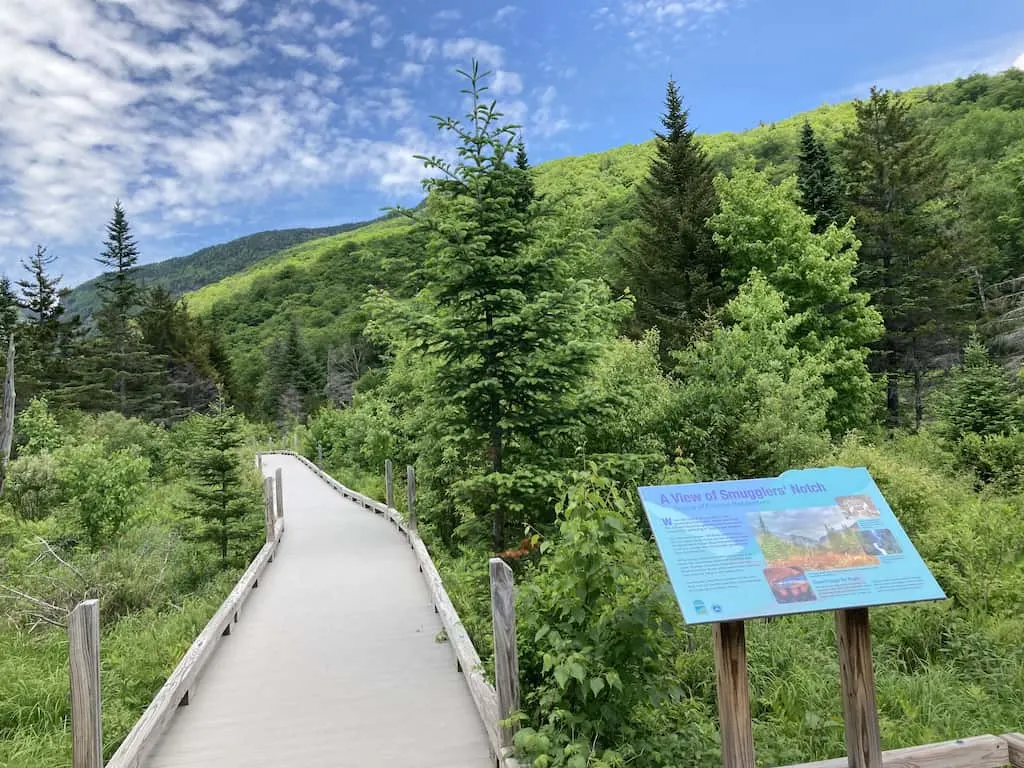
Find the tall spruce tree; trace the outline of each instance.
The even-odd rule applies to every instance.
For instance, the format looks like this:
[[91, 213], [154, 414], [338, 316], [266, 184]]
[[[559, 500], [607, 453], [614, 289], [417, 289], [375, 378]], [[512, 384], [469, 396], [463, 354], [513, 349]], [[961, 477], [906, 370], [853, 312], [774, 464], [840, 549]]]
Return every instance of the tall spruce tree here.
[[539, 239], [539, 222], [544, 212], [535, 196], [532, 174], [513, 125], [504, 124], [494, 102], [484, 101], [482, 78], [475, 60], [470, 73], [462, 71], [473, 106], [465, 119], [438, 118], [439, 129], [455, 134], [460, 146], [453, 164], [435, 157], [423, 158], [427, 167], [441, 172], [423, 183], [429, 194], [422, 214], [412, 214], [428, 241], [421, 275], [426, 286], [413, 304], [384, 301], [399, 332], [411, 336], [414, 346], [436, 362], [433, 391], [449, 420], [443, 424], [445, 449], [467, 457], [468, 470], [440, 489], [447, 503], [456, 497], [472, 510], [478, 523], [489, 524], [492, 546], [500, 551], [511, 528], [522, 522], [522, 511], [543, 502], [544, 472], [551, 467], [543, 452], [574, 426], [571, 396], [579, 387], [595, 351], [591, 342], [598, 311], [588, 312], [583, 285], [566, 275], [565, 259], [575, 243]]
[[15, 328], [18, 322], [20, 303], [18, 297], [12, 288], [10, 279], [4, 275], [0, 280], [0, 340], [5, 340]]
[[108, 224], [104, 251], [97, 260], [108, 268], [97, 286], [103, 302], [95, 317], [99, 335], [97, 347], [97, 374], [109, 387], [106, 402], [96, 403], [97, 407], [113, 407], [124, 416], [141, 416], [149, 418], [166, 418], [173, 407], [164, 360], [146, 345], [134, 320], [139, 304], [139, 289], [134, 279], [139, 251], [120, 200], [115, 202], [112, 218]]
[[637, 233], [622, 255], [622, 272], [636, 298], [636, 319], [642, 328], [657, 326], [661, 332], [663, 353], [683, 346], [706, 314], [722, 305], [729, 294], [721, 273], [726, 262], [706, 226], [706, 221], [718, 211], [718, 201], [713, 182], [716, 171], [688, 125], [688, 111], [684, 110], [676, 82], [670, 79], [666, 89], [665, 111], [661, 121], [666, 132], [655, 134], [655, 153], [646, 177], [637, 190]]
[[824, 142], [816, 136], [809, 122], [805, 122], [802, 129], [798, 162], [797, 178], [801, 205], [805, 212], [815, 217], [813, 232], [820, 235], [832, 224], [840, 225], [842, 191], [841, 184]]
[[69, 291], [61, 286], [62, 276], [51, 271], [57, 257], [48, 253], [45, 247], [37, 246], [35, 253], [20, 263], [28, 274], [16, 283], [20, 290], [17, 306], [24, 310], [27, 317], [18, 346], [18, 369], [19, 389], [25, 402], [41, 392], [50, 393], [56, 401], [62, 401], [58, 391], [69, 383], [68, 364], [76, 355], [76, 345], [80, 340], [76, 318], [66, 319], [62, 301]]
[[909, 378], [913, 385], [915, 422], [921, 423], [924, 374], [938, 355], [957, 349], [958, 313], [967, 303], [967, 284], [956, 260], [947, 233], [952, 212], [943, 208], [941, 197], [945, 184], [945, 168], [936, 150], [934, 136], [922, 126], [901, 94], [872, 87], [869, 100], [855, 100], [856, 122], [840, 139], [850, 213], [856, 218], [855, 230], [861, 241], [858, 284], [869, 291], [884, 320], [885, 332], [873, 360], [874, 369], [886, 378], [889, 423], [899, 424], [901, 412], [901, 381]]

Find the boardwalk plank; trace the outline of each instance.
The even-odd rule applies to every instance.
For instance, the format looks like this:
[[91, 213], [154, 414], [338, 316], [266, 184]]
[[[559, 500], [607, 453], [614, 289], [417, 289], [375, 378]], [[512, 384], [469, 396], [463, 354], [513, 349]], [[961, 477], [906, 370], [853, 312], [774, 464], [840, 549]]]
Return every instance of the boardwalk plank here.
[[450, 647], [436, 639], [442, 627], [406, 539], [381, 517], [341, 498], [293, 457], [265, 456], [262, 471], [269, 476], [283, 468], [284, 507], [288, 510], [288, 525], [273, 566], [247, 604], [245, 614], [217, 649], [194, 699], [175, 713], [172, 723], [145, 763], [146, 768], [300, 766], [403, 766], [484, 768], [491, 764], [487, 736], [463, 678], [456, 671]]

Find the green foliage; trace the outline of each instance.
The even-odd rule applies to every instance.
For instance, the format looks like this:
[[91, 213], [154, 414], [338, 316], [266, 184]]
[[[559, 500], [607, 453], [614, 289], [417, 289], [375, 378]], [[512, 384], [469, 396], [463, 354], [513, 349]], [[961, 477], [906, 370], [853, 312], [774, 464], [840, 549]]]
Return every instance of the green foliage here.
[[805, 353], [792, 340], [804, 317], [788, 313], [786, 299], [755, 269], [736, 297], [724, 309], [725, 326], [716, 322], [709, 331], [677, 356], [675, 375], [679, 380], [673, 412], [679, 440], [707, 478], [772, 476], [793, 466], [804, 466], [815, 456], [821, 453], [827, 444], [827, 410], [834, 395], [824, 386], [822, 361]]
[[879, 313], [869, 305], [870, 295], [856, 289], [858, 241], [849, 225], [814, 234], [815, 219], [798, 208], [797, 179], [790, 177], [773, 186], [763, 173], [742, 168], [729, 181], [720, 176], [715, 182], [721, 199], [721, 212], [710, 220], [716, 242], [729, 257], [729, 272], [740, 282], [755, 268], [785, 299], [788, 311], [798, 319], [791, 327], [791, 344], [819, 361], [824, 386], [833, 393], [828, 409], [828, 427], [836, 435], [873, 423], [877, 414], [880, 393], [866, 366], [869, 345], [881, 337], [884, 329]]
[[542, 561], [520, 592], [521, 671], [525, 684], [524, 708], [534, 726], [519, 731], [515, 742], [536, 766], [616, 766], [642, 758], [645, 765], [672, 765], [687, 748], [687, 725], [636, 715], [669, 699], [682, 697], [682, 690], [665, 677], [662, 662], [684, 639], [678, 611], [654, 550], [639, 535], [629, 506], [610, 481], [593, 474], [579, 473], [558, 507], [558, 535], [541, 543]]
[[45, 397], [36, 397], [31, 400], [28, 406], [19, 413], [16, 419], [16, 432], [21, 438], [23, 445], [20, 450], [21, 453], [35, 454], [55, 450], [63, 444], [64, 438], [63, 430], [60, 424], [50, 411], [48, 402]]
[[58, 512], [65, 534], [82, 538], [82, 543], [92, 551], [98, 550], [104, 542], [116, 539], [137, 509], [138, 498], [148, 476], [149, 464], [147, 460], [122, 449], [109, 453], [102, 444], [86, 443], [81, 445], [65, 446], [54, 451], [54, 459], [57, 465], [57, 478], [62, 488], [63, 504]]
[[982, 436], [1000, 434], [1014, 430], [1022, 414], [1020, 396], [1007, 372], [999, 365], [991, 360], [987, 349], [977, 336], [973, 336], [964, 349], [963, 364], [952, 373], [941, 395], [939, 414], [946, 437], [954, 441], [962, 440], [969, 432]]

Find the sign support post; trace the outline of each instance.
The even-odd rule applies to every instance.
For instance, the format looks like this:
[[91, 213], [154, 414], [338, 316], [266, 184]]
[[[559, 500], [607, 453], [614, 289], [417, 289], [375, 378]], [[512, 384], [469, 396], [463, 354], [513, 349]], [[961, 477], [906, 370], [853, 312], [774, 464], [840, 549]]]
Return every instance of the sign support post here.
[[836, 634], [839, 659], [846, 743], [849, 768], [882, 768], [882, 754], [876, 697], [875, 680], [871, 650], [871, 640], [868, 608], [862, 607], [836, 611]]
[[723, 768], [754, 768], [755, 764], [749, 697], [749, 685], [745, 641], [745, 626], [743, 621], [731, 621], [712, 624], [712, 632], [717, 683], [717, 699], [720, 725]]

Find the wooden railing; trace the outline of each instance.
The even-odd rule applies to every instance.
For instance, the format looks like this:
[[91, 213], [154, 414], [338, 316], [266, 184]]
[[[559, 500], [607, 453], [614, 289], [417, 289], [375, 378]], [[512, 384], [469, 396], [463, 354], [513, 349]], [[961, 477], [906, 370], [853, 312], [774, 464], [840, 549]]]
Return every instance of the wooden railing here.
[[[200, 633], [107, 764], [105, 768], [141, 768], [146, 756], [164, 733], [176, 709], [188, 703], [194, 696], [204, 669], [222, 638], [230, 635], [250, 594], [271, 562], [283, 535], [284, 525], [280, 478], [279, 473], [277, 479], [266, 478], [264, 484], [264, 509], [266, 541], [222, 604]], [[100, 655], [97, 600], [90, 600], [79, 604], [71, 614], [69, 626], [72, 709], [72, 768], [102, 768], [101, 700], [99, 686]], [[276, 505], [274, 490], [275, 484], [278, 492]]]

